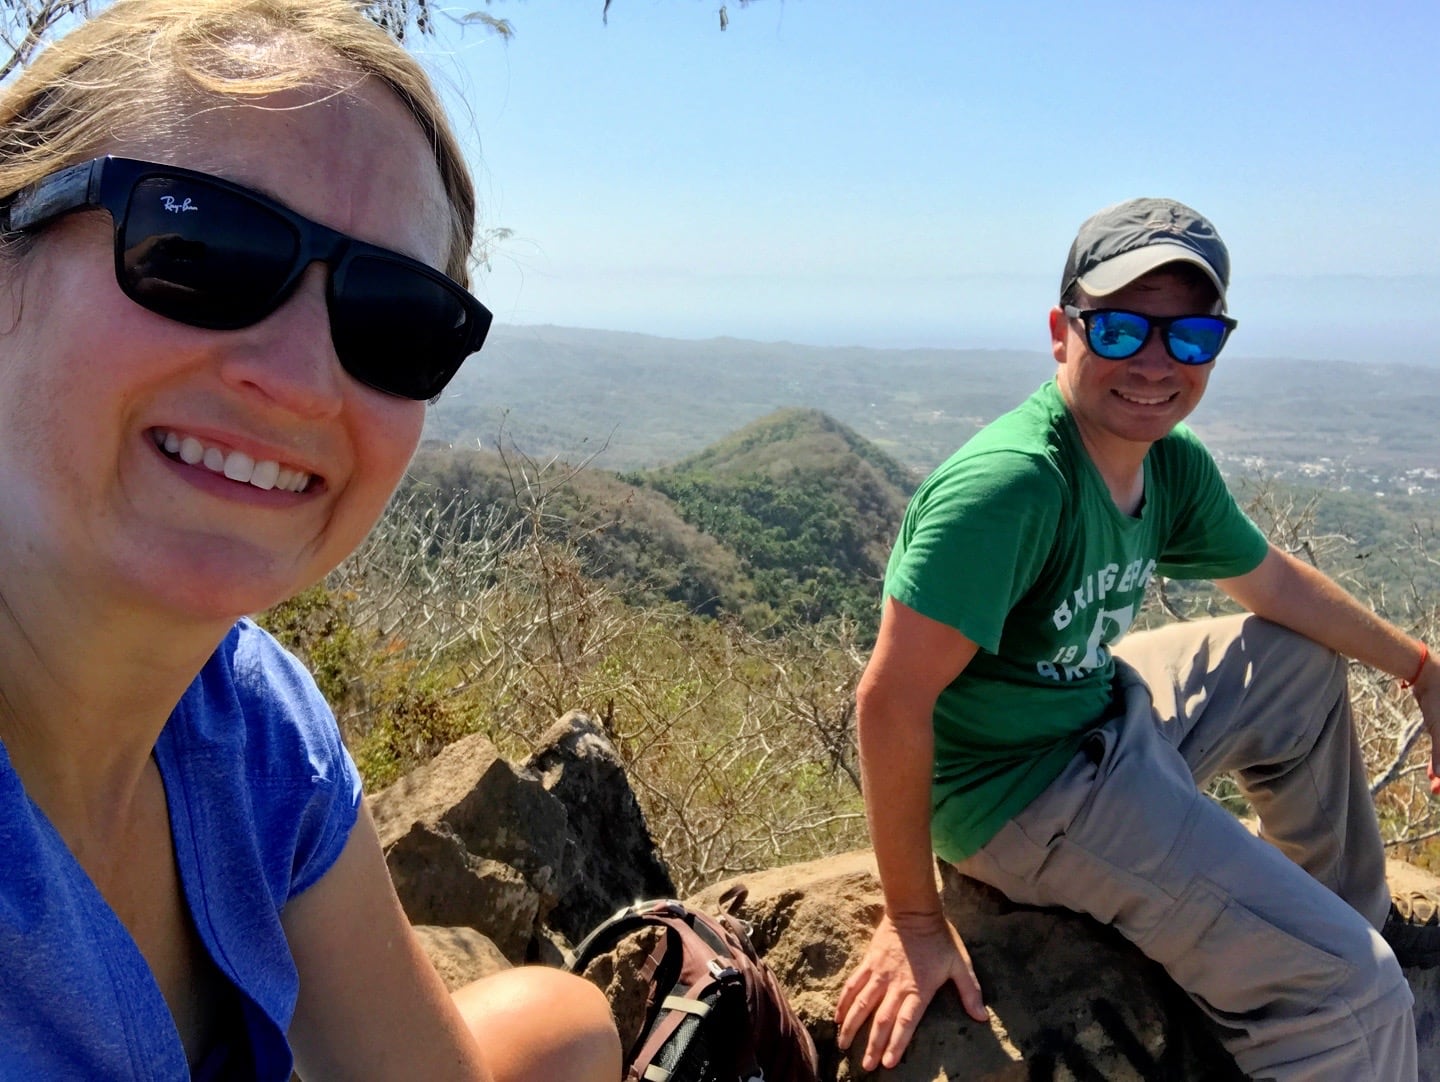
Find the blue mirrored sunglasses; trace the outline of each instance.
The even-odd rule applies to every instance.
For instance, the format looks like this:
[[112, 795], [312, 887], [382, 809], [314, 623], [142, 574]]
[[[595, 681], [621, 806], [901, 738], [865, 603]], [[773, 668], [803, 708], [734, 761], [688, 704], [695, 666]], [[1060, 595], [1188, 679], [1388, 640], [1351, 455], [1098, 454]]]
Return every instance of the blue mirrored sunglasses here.
[[1172, 317], [1158, 317], [1121, 309], [1082, 309], [1067, 304], [1063, 309], [1067, 318], [1080, 320], [1084, 327], [1089, 349], [1105, 359], [1120, 360], [1134, 356], [1143, 348], [1152, 330], [1158, 330], [1167, 353], [1176, 362], [1188, 365], [1200, 365], [1213, 362], [1238, 323], [1229, 317], [1217, 315], [1191, 315]]

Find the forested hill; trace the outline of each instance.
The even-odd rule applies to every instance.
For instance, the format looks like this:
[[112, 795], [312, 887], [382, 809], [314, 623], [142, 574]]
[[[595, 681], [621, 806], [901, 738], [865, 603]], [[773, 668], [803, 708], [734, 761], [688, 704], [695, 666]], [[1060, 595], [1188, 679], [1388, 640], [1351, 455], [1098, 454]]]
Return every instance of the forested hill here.
[[786, 627], [842, 616], [855, 620], [866, 638], [873, 630], [883, 566], [917, 475], [842, 424], [817, 410], [789, 409], [766, 416], [672, 466], [620, 475], [591, 465], [580, 470], [558, 463], [538, 464], [514, 453], [427, 447], [417, 456], [405, 485], [426, 491], [442, 505], [458, 500], [468, 514], [504, 515], [516, 528], [559, 532], [582, 553], [592, 573], [638, 600], [677, 602], [704, 615], [737, 617], [755, 630]]
[[734, 551], [747, 569], [755, 591], [748, 615], [752, 622], [804, 623], [843, 614], [866, 626], [873, 622], [880, 582], [891, 543], [917, 476], [856, 433], [818, 410], [788, 409], [766, 416], [673, 467], [630, 474], [628, 479], [669, 496], [686, 521]]

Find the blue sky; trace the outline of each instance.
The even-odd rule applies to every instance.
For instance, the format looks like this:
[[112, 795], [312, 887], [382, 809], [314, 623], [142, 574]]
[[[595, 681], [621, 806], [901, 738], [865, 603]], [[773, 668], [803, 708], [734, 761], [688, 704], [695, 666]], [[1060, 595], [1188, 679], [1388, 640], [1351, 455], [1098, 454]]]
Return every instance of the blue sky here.
[[729, 30], [718, 30], [717, 0], [613, 0], [607, 27], [598, 0], [497, 0], [484, 10], [514, 23], [512, 40], [449, 24], [418, 48], [443, 87], [476, 171], [486, 225], [514, 231], [495, 248], [477, 290], [504, 323], [553, 323], [697, 338], [718, 335], [822, 344], [1046, 347], [1045, 320], [1068, 244], [1081, 220], [1101, 206], [1135, 195], [1168, 195], [1192, 204], [1214, 220], [1233, 253], [1231, 312], [1241, 320], [1232, 355], [1440, 362], [1440, 78], [1432, 51], [1440, 36], [1440, 7], [1432, 3], [1217, 2], [1204, 5], [950, 0], [758, 0], [729, 4]]

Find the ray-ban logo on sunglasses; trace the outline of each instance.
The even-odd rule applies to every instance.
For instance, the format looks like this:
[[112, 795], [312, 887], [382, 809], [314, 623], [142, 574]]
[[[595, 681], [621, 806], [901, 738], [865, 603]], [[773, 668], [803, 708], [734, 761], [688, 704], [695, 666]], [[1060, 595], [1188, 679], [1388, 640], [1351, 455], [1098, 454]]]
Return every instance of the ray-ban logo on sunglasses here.
[[181, 201], [170, 195], [162, 195], [160, 200], [165, 210], [172, 213], [180, 213], [198, 211], [198, 206], [194, 204], [190, 198], [186, 197]]

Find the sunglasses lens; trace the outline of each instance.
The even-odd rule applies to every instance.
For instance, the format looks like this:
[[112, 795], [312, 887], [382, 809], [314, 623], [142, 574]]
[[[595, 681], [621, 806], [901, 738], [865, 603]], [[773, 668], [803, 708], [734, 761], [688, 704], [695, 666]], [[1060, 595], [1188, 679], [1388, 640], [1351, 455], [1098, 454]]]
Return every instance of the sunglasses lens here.
[[1181, 363], [1196, 365], [1210, 362], [1218, 355], [1227, 333], [1226, 325], [1218, 319], [1203, 316], [1178, 319], [1172, 323], [1167, 335], [1167, 344], [1172, 357]]
[[1105, 310], [1092, 313], [1088, 329], [1088, 341], [1091, 349], [1097, 354], [1108, 359], [1123, 359], [1136, 354], [1143, 346], [1149, 333], [1150, 322], [1140, 314], [1117, 310]]
[[199, 327], [231, 329], [255, 323], [275, 308], [291, 271], [300, 241], [288, 222], [242, 195], [207, 185], [203, 181], [175, 176], [153, 176], [136, 182], [124, 220], [121, 284], [136, 303], [168, 318]]
[[440, 392], [474, 348], [475, 330], [471, 313], [458, 287], [437, 274], [434, 278], [408, 263], [368, 254], [353, 256], [333, 275], [330, 302], [332, 336], [341, 365], [355, 378], [382, 391], [411, 399], [430, 399]]
[[332, 340], [342, 366], [356, 379], [387, 393], [419, 400], [435, 397], [484, 338], [491, 316], [458, 285], [444, 275], [397, 254], [346, 238], [269, 205], [267, 198], [179, 171], [142, 176], [133, 184], [123, 216], [118, 276], [123, 291], [140, 305], [163, 316], [194, 326], [224, 330], [248, 327], [267, 317], [282, 304], [298, 277], [301, 259], [324, 259], [329, 264], [328, 303]]

